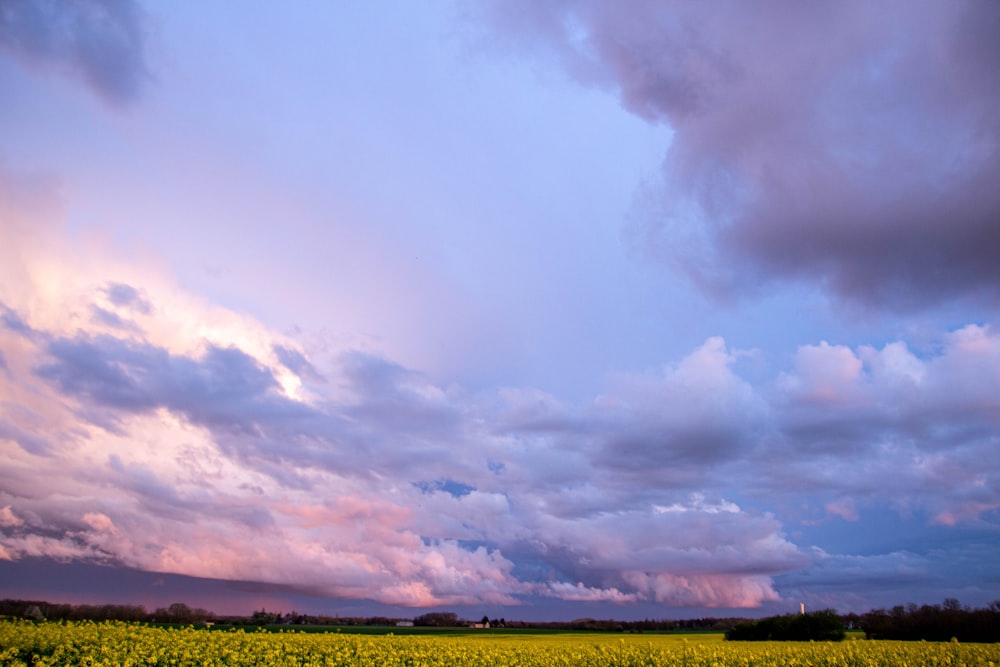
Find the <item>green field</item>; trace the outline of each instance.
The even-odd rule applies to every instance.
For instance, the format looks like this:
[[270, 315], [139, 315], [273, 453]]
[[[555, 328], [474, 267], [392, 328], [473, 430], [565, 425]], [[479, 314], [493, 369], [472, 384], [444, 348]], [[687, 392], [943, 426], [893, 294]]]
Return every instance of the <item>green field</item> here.
[[442, 667], [454, 665], [488, 665], [494, 667], [610, 666], [625, 667], [680, 665], [687, 667], [744, 667], [774, 665], [781, 667], [829, 667], [917, 665], [984, 667], [1000, 666], [1000, 645], [850, 640], [837, 643], [724, 642], [720, 634], [612, 634], [575, 632], [491, 631], [446, 631], [373, 634], [246, 631], [240, 630], [207, 631], [193, 628], [165, 628], [115, 622], [40, 622], [0, 621], [0, 665], [190, 665], [243, 666], [258, 665], [408, 667]]

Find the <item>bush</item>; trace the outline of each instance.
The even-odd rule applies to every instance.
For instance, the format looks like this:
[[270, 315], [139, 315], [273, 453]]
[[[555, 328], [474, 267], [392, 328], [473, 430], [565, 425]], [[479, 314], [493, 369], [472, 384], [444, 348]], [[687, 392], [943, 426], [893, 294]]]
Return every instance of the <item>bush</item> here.
[[829, 609], [805, 614], [794, 614], [770, 617], [758, 620], [740, 623], [726, 632], [726, 639], [732, 641], [842, 641], [846, 635], [842, 620], [835, 610]]

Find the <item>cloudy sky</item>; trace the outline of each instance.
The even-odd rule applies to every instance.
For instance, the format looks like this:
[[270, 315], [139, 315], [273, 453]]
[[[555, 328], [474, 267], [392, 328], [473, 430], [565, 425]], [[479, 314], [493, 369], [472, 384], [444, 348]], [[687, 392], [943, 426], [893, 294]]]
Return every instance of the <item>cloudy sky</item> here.
[[852, 611], [953, 597], [977, 607], [1000, 597], [1000, 4], [986, 0], [806, 3], [559, 1], [273, 3], [5, 0], [0, 15], [0, 596], [76, 602], [189, 603], [229, 614], [267, 609], [412, 616], [432, 609], [529, 619], [681, 617], [766, 614], [821, 607]]

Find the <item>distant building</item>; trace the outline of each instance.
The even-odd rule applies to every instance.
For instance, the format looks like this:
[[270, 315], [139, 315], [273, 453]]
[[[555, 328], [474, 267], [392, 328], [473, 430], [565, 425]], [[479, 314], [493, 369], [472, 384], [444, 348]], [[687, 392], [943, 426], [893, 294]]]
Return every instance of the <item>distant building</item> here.
[[414, 627], [414, 623], [413, 621], [409, 621], [403, 620], [405, 621], [399, 621], [396, 623], [396, 627]]

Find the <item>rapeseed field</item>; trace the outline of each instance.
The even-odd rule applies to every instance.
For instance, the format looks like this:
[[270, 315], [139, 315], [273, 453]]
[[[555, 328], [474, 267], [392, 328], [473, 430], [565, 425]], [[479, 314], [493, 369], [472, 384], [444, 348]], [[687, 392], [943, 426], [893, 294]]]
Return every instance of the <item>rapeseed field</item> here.
[[521, 633], [453, 635], [355, 635], [337, 632], [323, 633], [244, 631], [209, 631], [190, 627], [166, 628], [116, 622], [41, 622], [0, 620], [0, 666], [43, 665], [76, 666], [292, 666], [437, 667], [456, 666], [525, 667], [632, 667], [671, 666], [694, 667], [879, 667], [883, 666], [1000, 667], [1000, 645], [850, 640], [836, 643], [723, 642], [718, 635], [627, 635], [584, 633], [546, 634]]

